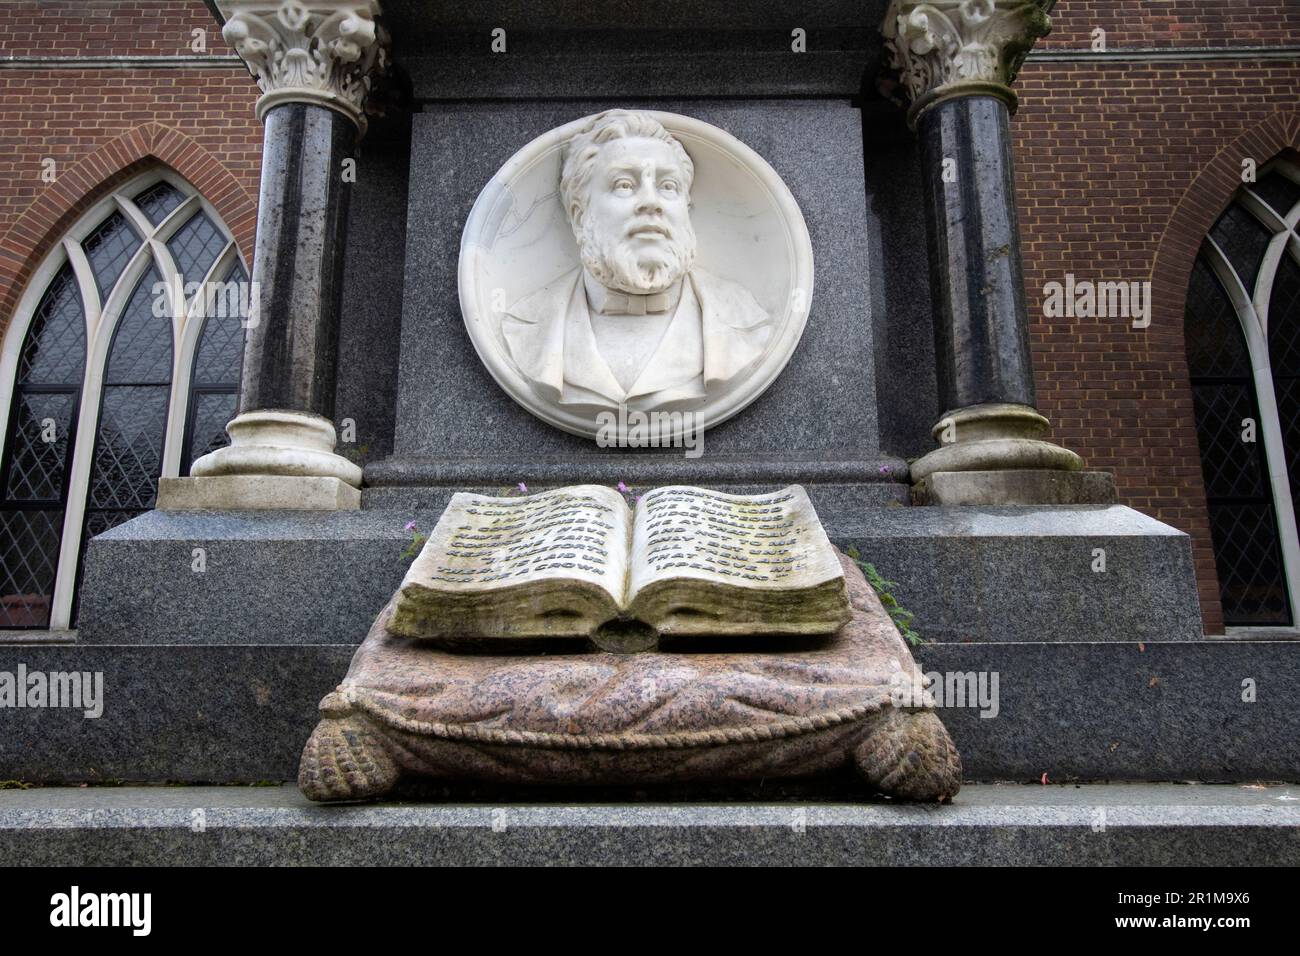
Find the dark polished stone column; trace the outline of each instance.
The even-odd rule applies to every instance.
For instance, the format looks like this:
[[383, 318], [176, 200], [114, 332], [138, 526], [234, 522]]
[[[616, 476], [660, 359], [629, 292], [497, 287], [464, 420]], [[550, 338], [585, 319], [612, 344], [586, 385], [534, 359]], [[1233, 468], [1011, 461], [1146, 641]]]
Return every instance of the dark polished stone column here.
[[1049, 422], [1036, 409], [1014, 190], [1009, 119], [1017, 98], [1009, 85], [1036, 38], [1048, 32], [1051, 0], [893, 0], [882, 30], [909, 107], [907, 120], [920, 137], [934, 309], [936, 368], [942, 410], [933, 432], [941, 446], [910, 465], [915, 500], [946, 504], [1065, 503], [1114, 497], [1110, 476], [1074, 476], [1084, 463], [1075, 453], [1045, 440]]
[[386, 68], [385, 35], [373, 18], [379, 11], [379, 0], [311, 0], [279, 4], [262, 0], [218, 0], [225, 38], [245, 61], [263, 92], [256, 109], [265, 123], [260, 197], [252, 278], [256, 315], [250, 317], [245, 347], [239, 415], [226, 426], [231, 443], [196, 460], [187, 479], [162, 479], [158, 507], [166, 509], [350, 509], [360, 507], [361, 468], [335, 452], [334, 408], [341, 277], [349, 190], [346, 162], [365, 125], [365, 108], [372, 81]]
[[332, 419], [334, 408], [339, 299], [349, 188], [341, 173], [357, 135], [355, 123], [338, 111], [314, 104], [290, 102], [276, 106], [266, 113], [258, 224], [252, 280], [258, 295], [258, 322], [249, 328], [246, 341], [240, 413], [268, 409], [300, 410]]
[[941, 408], [946, 411], [993, 402], [1035, 405], [1013, 184], [1007, 105], [996, 97], [974, 95], [943, 101], [921, 115], [918, 132], [921, 142], [934, 307], [938, 383]]

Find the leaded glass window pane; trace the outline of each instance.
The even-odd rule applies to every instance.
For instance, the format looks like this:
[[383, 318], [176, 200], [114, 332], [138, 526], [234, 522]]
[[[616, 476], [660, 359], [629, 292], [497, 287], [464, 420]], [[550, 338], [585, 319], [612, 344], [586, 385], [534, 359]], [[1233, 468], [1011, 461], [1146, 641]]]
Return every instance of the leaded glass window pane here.
[[1274, 378], [1300, 376], [1300, 267], [1288, 253], [1281, 260], [1271, 293], [1268, 314], [1270, 363]]
[[84, 311], [75, 277], [70, 266], [65, 265], [58, 273], [43, 296], [34, 314], [19, 360], [18, 379], [19, 384], [45, 384], [80, 385], [83, 376], [86, 331]]
[[1274, 625], [1290, 623], [1291, 617], [1279, 534], [1264, 446], [1252, 364], [1239, 317], [1203, 254], [1193, 269], [1185, 315], [1185, 336], [1206, 498], [1225, 624], [1232, 625]]
[[68, 461], [69, 439], [79, 400], [79, 391], [39, 392], [20, 390], [15, 397], [14, 423], [8, 448], [10, 457], [5, 490], [7, 499], [14, 502], [25, 501], [62, 502]]
[[160, 280], [157, 272], [151, 268], [140, 280], [125, 308], [115, 333], [105, 381], [107, 385], [130, 384], [165, 384], [171, 381], [172, 363], [172, 329], [170, 313], [164, 308], [162, 316], [155, 315], [155, 302], [166, 302], [165, 297], [155, 296], [153, 288]]
[[1211, 230], [1210, 235], [1223, 252], [1249, 294], [1253, 296], [1256, 280], [1265, 250], [1272, 237], [1272, 232], [1239, 203], [1234, 203], [1220, 218]]
[[34, 312], [21, 348], [0, 473], [0, 628], [39, 628], [48, 626], [65, 513], [66, 485], [80, 402], [86, 346], [85, 314], [75, 276], [69, 265], [64, 265], [49, 284]]
[[170, 389], [166, 386], [111, 386], [105, 389], [95, 452], [88, 504], [89, 508], [146, 509], [153, 507], [161, 464]]
[[210, 316], [205, 321], [196, 356], [193, 380], [196, 385], [239, 385], [244, 343], [243, 320], [237, 316]]
[[62, 531], [63, 509], [17, 510], [0, 511], [0, 605], [0, 628], [40, 628], [48, 626]]
[[1268, 316], [1270, 360], [1283, 440], [1284, 456], [1288, 471], [1289, 489], [1293, 502], [1300, 500], [1300, 267], [1288, 253], [1281, 260], [1271, 293]]
[[[1211, 498], [1267, 498], [1269, 494], [1267, 468], [1261, 443], [1258, 439], [1258, 419], [1251, 382], [1196, 383], [1192, 386], [1196, 422], [1202, 457], [1206, 495]], [[1255, 422], [1255, 441], [1246, 441], [1247, 422]]]
[[1291, 618], [1272, 503], [1210, 502], [1209, 515], [1225, 621], [1230, 625], [1288, 625]]
[[1254, 192], [1270, 206], [1281, 217], [1285, 217], [1300, 199], [1300, 185], [1279, 171], [1273, 170], [1249, 187]]
[[212, 451], [228, 445], [230, 441], [224, 427], [236, 416], [238, 395], [234, 390], [217, 392], [198, 392], [191, 395], [191, 419], [184, 471], [187, 475], [193, 461]]
[[1222, 376], [1250, 378], [1251, 364], [1246, 344], [1235, 309], [1203, 254], [1197, 260], [1192, 273], [1186, 308], [1185, 335], [1189, 373], [1193, 378]]
[[[0, 423], [4, 440], [0, 478], [0, 627], [43, 627], [75, 617], [77, 585], [71, 588], [72, 606], [51, 607], [59, 566], [79, 569], [85, 542], [155, 506], [171, 405], [176, 321], [168, 295], [154, 295], [164, 275], [160, 264], [150, 263], [116, 308], [106, 308], [133, 257], [141, 253], [143, 219], [113, 211], [79, 242], [91, 274], [78, 280], [75, 255], [50, 281], [33, 313], [19, 355], [9, 421]], [[243, 346], [246, 293], [239, 289], [207, 313], [198, 332], [189, 404], [178, 403], [186, 417], [180, 463], [187, 474], [190, 460], [226, 443], [224, 428], [235, 412]], [[93, 279], [105, 307], [96, 336], [111, 336], [104, 364], [90, 379], [102, 382], [102, 391], [85, 404], [98, 404], [98, 418], [89, 426], [95, 433], [88, 460], [74, 467], [89, 480], [85, 499], [67, 500], [86, 369], [87, 315], [80, 288]], [[172, 235], [167, 245], [184, 282], [202, 281], [230, 241], [212, 217], [197, 209]], [[166, 181], [135, 192], [133, 202], [155, 229], [183, 206], [189, 194]], [[70, 506], [81, 513], [81, 542], [60, 541]], [[242, 266], [233, 263], [222, 282], [247, 283]]]
[[199, 212], [184, 225], [167, 243], [178, 269], [187, 283], [202, 281], [226, 243], [226, 239], [205, 213]]
[[115, 212], [83, 240], [81, 244], [91, 265], [102, 302], [106, 300], [128, 262], [140, 245], [141, 241], [122, 214]]
[[165, 181], [160, 181], [137, 195], [133, 201], [155, 226], [159, 225], [169, 214], [182, 204], [185, 198], [180, 191]]

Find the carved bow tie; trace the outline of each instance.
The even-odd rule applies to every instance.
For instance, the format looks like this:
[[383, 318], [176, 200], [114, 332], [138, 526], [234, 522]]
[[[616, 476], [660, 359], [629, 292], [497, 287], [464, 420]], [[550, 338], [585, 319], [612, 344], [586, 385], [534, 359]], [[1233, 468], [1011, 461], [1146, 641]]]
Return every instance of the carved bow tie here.
[[667, 292], [646, 295], [624, 293], [612, 290], [608, 290], [599, 313], [606, 315], [644, 315], [650, 313], [664, 313], [669, 309], [670, 298]]

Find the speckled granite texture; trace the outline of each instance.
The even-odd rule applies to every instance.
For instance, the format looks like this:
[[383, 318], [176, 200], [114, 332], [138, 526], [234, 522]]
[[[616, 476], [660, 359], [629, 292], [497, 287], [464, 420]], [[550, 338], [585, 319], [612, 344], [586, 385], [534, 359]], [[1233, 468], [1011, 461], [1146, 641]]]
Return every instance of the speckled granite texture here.
[[129, 787], [51, 788], [0, 792], [0, 866], [176, 865], [491, 866], [497, 865], [930, 866], [1041, 866], [1300, 865], [1300, 788], [1157, 785], [1033, 786], [969, 785], [949, 805], [905, 806], [876, 803], [781, 802], [761, 795], [746, 803], [621, 802], [568, 800], [517, 806], [485, 801], [341, 806], [312, 806], [294, 787]]
[[706, 653], [500, 655], [452, 653], [387, 633], [391, 606], [380, 615], [339, 688], [321, 701], [322, 720], [305, 749], [299, 780], [305, 794], [315, 800], [357, 800], [389, 794], [403, 775], [527, 784], [630, 784], [812, 776], [854, 764], [871, 788], [902, 798], [933, 801], [951, 798], [960, 786], [960, 761], [947, 733], [933, 712], [896, 709], [890, 698], [901, 677], [913, 680], [917, 669], [900, 636], [857, 567], [842, 555], [854, 616], [832, 639], [814, 646]]

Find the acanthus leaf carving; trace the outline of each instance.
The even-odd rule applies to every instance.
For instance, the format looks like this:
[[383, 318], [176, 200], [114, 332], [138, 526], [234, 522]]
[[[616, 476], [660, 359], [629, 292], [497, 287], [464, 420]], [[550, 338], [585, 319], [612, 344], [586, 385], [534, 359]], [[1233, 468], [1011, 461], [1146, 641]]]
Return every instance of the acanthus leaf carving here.
[[224, 0], [219, 6], [227, 19], [222, 34], [248, 66], [264, 94], [258, 105], [259, 116], [278, 103], [300, 101], [320, 103], [345, 113], [364, 130], [367, 98], [375, 81], [388, 67], [388, 36], [374, 18], [379, 11], [378, 0], [317, 0], [308, 4], [299, 0]]
[[1015, 100], [1010, 86], [1033, 43], [1051, 30], [1047, 12], [1053, 0], [893, 0], [881, 29], [890, 61], [910, 101], [912, 122], [925, 107], [944, 97], [967, 90], [999, 94], [1013, 105]]

